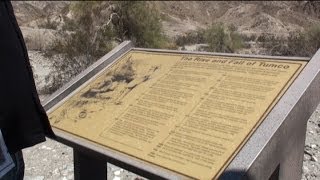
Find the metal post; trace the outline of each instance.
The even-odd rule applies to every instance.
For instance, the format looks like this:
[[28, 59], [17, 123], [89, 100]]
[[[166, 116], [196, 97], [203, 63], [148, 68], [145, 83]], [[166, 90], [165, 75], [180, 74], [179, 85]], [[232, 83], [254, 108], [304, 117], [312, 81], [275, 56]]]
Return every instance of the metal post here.
[[307, 123], [305, 120], [301, 120], [300, 127], [299, 129], [297, 126], [296, 131], [295, 131], [291, 133], [291, 137], [287, 139], [288, 145], [288, 146], [283, 154], [284, 159], [282, 161], [280, 165], [280, 168], [279, 179], [293, 179], [300, 180], [302, 175], [302, 169], [303, 163], [304, 149], [306, 133], [306, 127]]
[[75, 149], [73, 149], [74, 159], [74, 179], [77, 180], [87, 180], [91, 179], [96, 180], [106, 180], [107, 178], [107, 161], [104, 160], [106, 159], [98, 159], [91, 156], [89, 154], [83, 153]]

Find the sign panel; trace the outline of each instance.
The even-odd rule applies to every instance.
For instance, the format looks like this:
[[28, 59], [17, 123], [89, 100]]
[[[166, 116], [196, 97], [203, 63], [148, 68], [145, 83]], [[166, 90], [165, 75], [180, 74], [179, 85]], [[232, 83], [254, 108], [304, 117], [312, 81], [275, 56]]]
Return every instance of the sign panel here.
[[110, 148], [190, 177], [198, 179], [212, 179], [217, 178], [268, 113], [307, 63], [303, 61], [298, 61], [205, 55], [153, 52], [138, 50], [131, 50], [97, 76], [77, 89], [73, 94], [50, 110], [49, 115], [52, 126]]

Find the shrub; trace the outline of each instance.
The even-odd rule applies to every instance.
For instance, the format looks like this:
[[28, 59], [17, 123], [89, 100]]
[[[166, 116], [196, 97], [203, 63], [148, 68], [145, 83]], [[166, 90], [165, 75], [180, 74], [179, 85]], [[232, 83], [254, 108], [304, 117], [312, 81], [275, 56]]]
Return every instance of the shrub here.
[[244, 42], [255, 41], [258, 39], [256, 35], [254, 34], [248, 35], [242, 34], [241, 36]]
[[63, 17], [65, 23], [59, 33], [60, 39], [57, 39], [45, 53], [48, 57], [59, 53], [62, 57], [61, 60], [54, 60], [53, 65], [54, 71], [49, 81], [53, 82], [52, 88], [46, 88], [53, 92], [76, 75], [82, 71], [99, 58], [111, 50], [115, 41], [121, 42], [127, 39], [132, 40], [137, 47], [160, 48], [166, 47], [169, 48], [175, 48], [172, 44], [168, 43], [166, 38], [162, 33], [162, 28], [159, 13], [153, 8], [149, 6], [147, 2], [141, 1], [128, 2], [130, 1], [111, 2], [93, 1], [95, 2], [85, 1], [80, 2], [73, 2], [70, 8], [74, 17], [73, 18]]
[[308, 29], [304, 32], [298, 32], [290, 33], [289, 37], [287, 39], [283, 38], [277, 38], [273, 37], [268, 39], [263, 42], [263, 47], [264, 47], [268, 50], [268, 54], [272, 55], [289, 56], [298, 56], [311, 57], [320, 47], [320, 25], [314, 25]]
[[184, 35], [181, 35], [176, 38], [175, 42], [178, 46], [182, 46], [190, 44], [197, 44], [204, 43], [206, 42], [205, 37], [205, 30], [201, 29], [199, 29], [196, 31], [189, 32]]
[[200, 44], [205, 43], [209, 45], [209, 47], [205, 49], [208, 51], [219, 52], [225, 52], [232, 53], [236, 51], [237, 49], [244, 48], [245, 44], [243, 38], [246, 36], [241, 35], [235, 31], [238, 29], [233, 25], [230, 25], [230, 26], [226, 28], [221, 24], [216, 24], [206, 29], [199, 29], [196, 31], [188, 32], [186, 35], [178, 36], [176, 40], [175, 41], [176, 45], [181, 46], [193, 44]]
[[49, 16], [47, 16], [44, 22], [39, 24], [38, 25], [39, 28], [47, 29], [51, 29], [56, 30], [59, 24], [58, 22], [51, 20]]
[[305, 35], [305, 42], [306, 56], [312, 56], [320, 47], [320, 24], [318, 24], [313, 26], [309, 29], [308, 29]]
[[105, 3], [99, 2], [78, 2], [73, 4], [71, 8], [75, 15], [75, 19], [70, 19], [63, 17], [66, 23], [59, 32], [59, 36], [62, 37], [56, 39], [51, 46], [45, 53], [45, 55], [50, 56], [60, 54], [62, 58], [54, 59], [53, 64], [53, 73], [51, 78], [47, 78], [54, 84], [51, 84], [52, 88], [46, 88], [50, 91], [54, 91], [63, 85], [63, 84], [82, 71], [99, 58], [112, 49], [112, 43], [113, 38], [111, 30], [107, 27], [104, 27], [95, 20], [102, 16], [101, 11], [102, 7], [106, 7]]
[[236, 31], [235, 27], [233, 25], [231, 28], [225, 29], [223, 25], [221, 24], [216, 24], [207, 29], [205, 33], [205, 38], [206, 40], [209, 45], [209, 49], [210, 51], [219, 52], [224, 52], [231, 53], [236, 52], [234, 51], [241, 48], [245, 45], [244, 44], [242, 37]]
[[117, 14], [118, 20], [113, 24], [118, 37], [122, 41], [126, 39], [132, 40], [137, 47], [156, 48], [164, 48], [167, 44], [167, 40], [162, 33], [162, 27], [160, 15], [158, 11], [154, 8], [150, 6], [144, 1], [121, 1], [116, 3], [118, 4], [113, 12]]

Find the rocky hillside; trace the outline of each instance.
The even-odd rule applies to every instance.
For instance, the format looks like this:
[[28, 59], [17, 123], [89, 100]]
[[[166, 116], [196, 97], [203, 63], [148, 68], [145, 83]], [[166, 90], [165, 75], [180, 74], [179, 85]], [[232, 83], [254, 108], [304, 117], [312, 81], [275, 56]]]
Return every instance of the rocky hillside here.
[[[172, 38], [200, 28], [205, 28], [212, 24], [220, 22], [226, 25], [234, 25], [239, 33], [247, 35], [259, 35], [263, 33], [284, 37], [288, 36], [290, 32], [298, 31], [317, 23], [320, 23], [319, 12], [320, 6], [318, 2], [304, 1], [275, 1], [271, 2], [265, 1], [247, 1], [243, 2], [233, 1], [229, 2], [219, 1], [188, 1], [188, 3], [179, 1], [153, 1], [148, 3], [159, 10], [161, 14], [164, 32], [168, 37]], [[45, 48], [48, 43], [54, 38], [54, 32], [65, 23], [62, 17], [67, 16], [72, 18], [72, 13], [70, 13], [70, 4], [75, 3], [68, 1], [12, 1], [18, 21], [26, 37], [30, 49], [40, 49]], [[110, 8], [105, 11], [109, 11]]]
[[[207, 1], [201, 2], [195, 1], [186, 3], [184, 2], [175, 2], [166, 1], [162, 2], [154, 2], [159, 8], [159, 9], [163, 14], [168, 16], [168, 20], [163, 23], [168, 25], [166, 29], [170, 31], [170, 26], [176, 34], [199, 27], [204, 27], [214, 23], [221, 22], [228, 25], [231, 24], [235, 25], [240, 33], [249, 34], [272, 33], [280, 36], [287, 35], [292, 31], [301, 30], [315, 23], [319, 23], [319, 13], [314, 6], [307, 2], [281, 1], [275, 1], [271, 2], [265, 1], [259, 1], [253, 2], [249, 1], [245, 2], [239, 2]], [[185, 28], [178, 28], [181, 24]], [[177, 27], [174, 25], [176, 22], [179, 26]]]

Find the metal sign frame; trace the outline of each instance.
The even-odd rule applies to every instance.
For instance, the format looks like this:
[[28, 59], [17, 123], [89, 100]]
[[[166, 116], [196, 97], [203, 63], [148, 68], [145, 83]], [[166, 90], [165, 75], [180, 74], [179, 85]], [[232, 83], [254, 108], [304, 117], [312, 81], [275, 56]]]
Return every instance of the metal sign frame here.
[[[207, 55], [213, 55], [235, 57], [248, 57], [272, 59], [295, 60], [300, 60], [309, 61], [296, 79], [280, 99], [264, 120], [245, 144], [225, 170], [219, 179], [270, 179], [274, 178], [285, 179], [301, 179], [304, 147], [307, 120], [311, 115], [320, 101], [320, 50], [309, 60], [309, 58], [293, 57], [249, 55], [218, 53], [180, 51], [137, 48], [133, 48], [133, 44], [129, 41], [125, 41], [100, 59], [57, 91], [44, 101], [44, 107], [47, 111], [54, 106], [61, 103], [70, 96], [72, 96], [74, 90], [97, 76], [106, 68], [110, 66], [125, 53], [131, 50], [140, 50], [154, 52], [165, 52]], [[77, 136], [69, 134], [55, 128], [53, 129], [58, 138], [57, 140], [69, 146], [73, 147], [74, 155], [75, 179], [86, 179], [87, 176], [91, 179], [106, 179], [106, 164], [108, 162], [150, 179], [190, 179], [180, 174], [111, 149], [97, 144]]]

